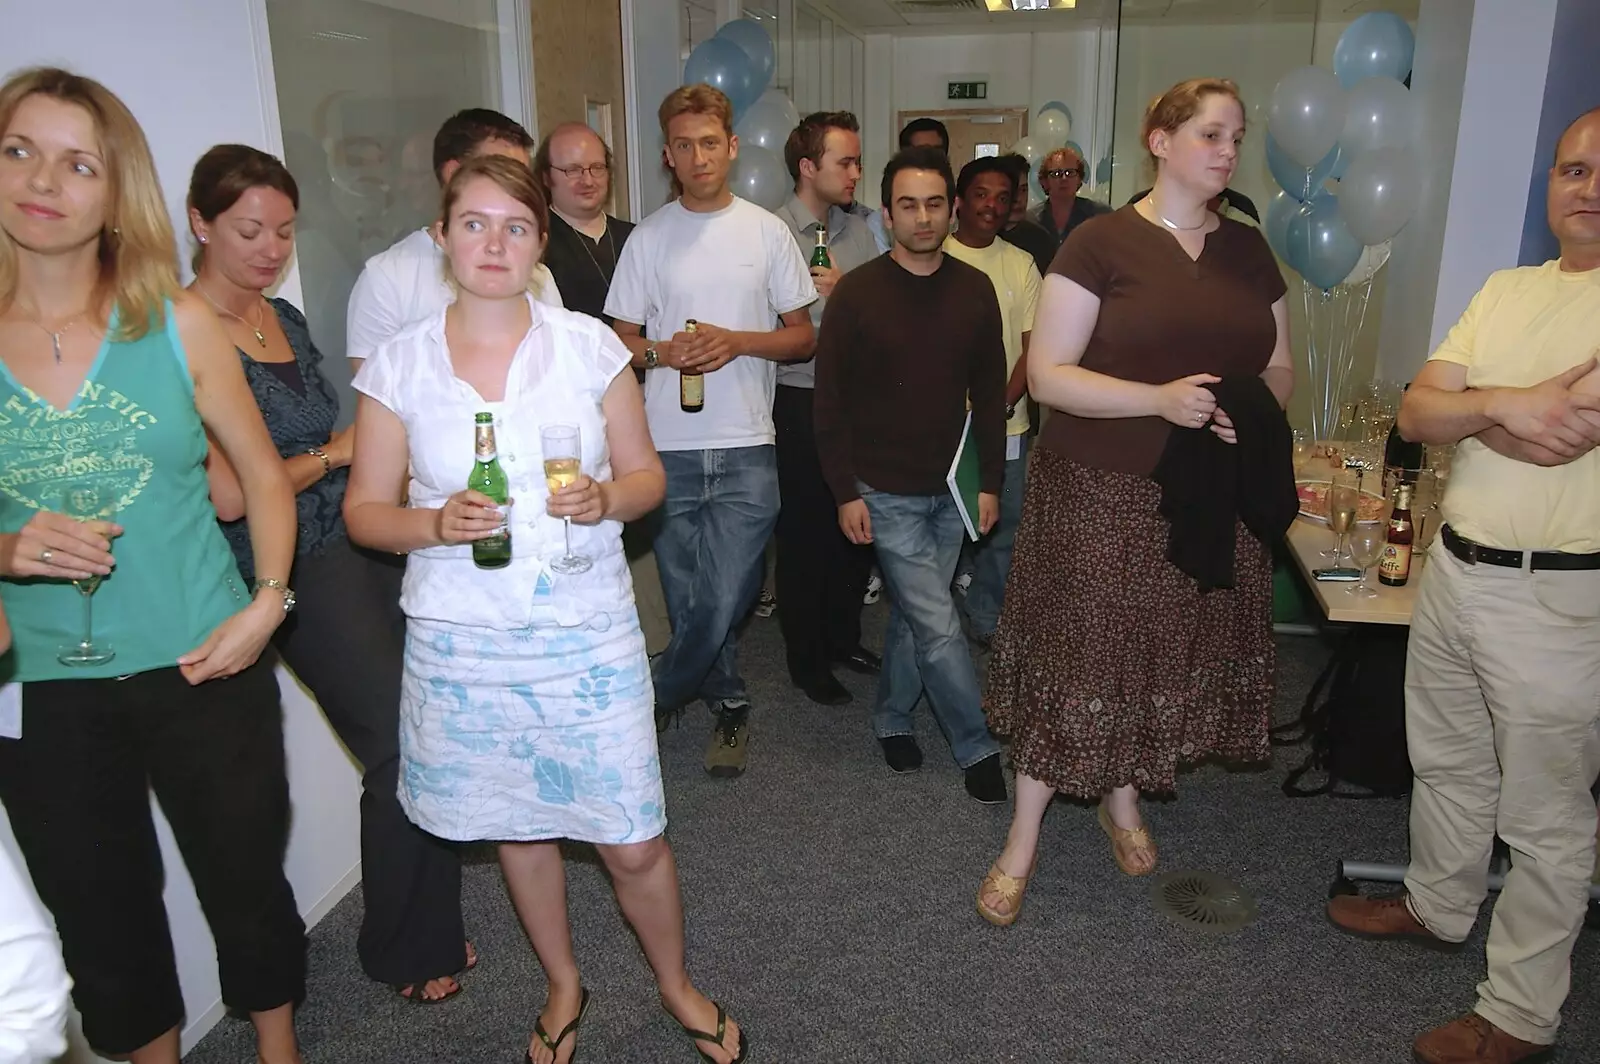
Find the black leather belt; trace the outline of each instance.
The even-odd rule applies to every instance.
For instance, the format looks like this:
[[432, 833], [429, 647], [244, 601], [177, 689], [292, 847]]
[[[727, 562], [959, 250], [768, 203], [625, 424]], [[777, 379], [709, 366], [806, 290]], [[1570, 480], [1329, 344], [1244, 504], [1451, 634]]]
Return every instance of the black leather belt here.
[[1551, 551], [1526, 552], [1487, 547], [1463, 538], [1447, 523], [1441, 530], [1441, 541], [1452, 554], [1468, 564], [1481, 563], [1510, 568], [1522, 568], [1527, 554], [1530, 570], [1600, 570], [1600, 553], [1579, 554]]

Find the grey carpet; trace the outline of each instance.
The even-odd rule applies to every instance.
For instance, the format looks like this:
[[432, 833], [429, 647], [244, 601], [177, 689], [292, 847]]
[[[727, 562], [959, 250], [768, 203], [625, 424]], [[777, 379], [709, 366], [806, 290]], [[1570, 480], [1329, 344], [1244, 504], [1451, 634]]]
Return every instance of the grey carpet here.
[[[1483, 971], [1487, 913], [1463, 953], [1452, 956], [1346, 938], [1324, 922], [1323, 902], [1336, 857], [1403, 861], [1406, 847], [1403, 801], [1285, 800], [1278, 784], [1298, 750], [1283, 751], [1268, 771], [1201, 769], [1179, 780], [1181, 798], [1146, 809], [1164, 869], [1201, 868], [1232, 877], [1256, 894], [1261, 915], [1240, 933], [1218, 937], [1186, 931], [1155, 913], [1146, 882], [1119, 874], [1089, 808], [1057, 802], [1046, 819], [1039, 868], [1018, 924], [1002, 931], [974, 913], [974, 891], [1004, 838], [1010, 809], [972, 803], [924, 706], [918, 724], [928, 762], [920, 774], [897, 778], [886, 769], [866, 722], [874, 682], [842, 673], [857, 701], [838, 710], [814, 706], [788, 686], [776, 621], [756, 620], [747, 632], [741, 658], [756, 709], [749, 774], [734, 782], [712, 781], [700, 768], [710, 717], [698, 708], [661, 741], [671, 827], [686, 902], [691, 973], [751, 1031], [753, 1062], [1197, 1064], [1356, 1064], [1409, 1061], [1411, 1037], [1468, 1009]], [[512, 913], [492, 857], [480, 852], [467, 872], [463, 898], [469, 931], [482, 959], [457, 999], [438, 1007], [411, 1006], [361, 976], [353, 949], [362, 905], [357, 892], [344, 901], [311, 935], [309, 998], [297, 1021], [309, 1063], [520, 1062], [544, 993], [544, 979]], [[580, 1036], [580, 1064], [692, 1063], [699, 1058], [657, 1006], [650, 974], [591, 850], [571, 847], [568, 879], [575, 946], [595, 1001]], [[1600, 933], [1584, 932], [1577, 948], [1558, 1061], [1569, 1064], [1600, 1059]], [[1296, 710], [1327, 652], [1318, 639], [1280, 637], [1280, 717]], [[253, 1061], [248, 1024], [227, 1020], [185, 1058], [193, 1064]], [[882, 606], [868, 610], [874, 636], [884, 623]]]

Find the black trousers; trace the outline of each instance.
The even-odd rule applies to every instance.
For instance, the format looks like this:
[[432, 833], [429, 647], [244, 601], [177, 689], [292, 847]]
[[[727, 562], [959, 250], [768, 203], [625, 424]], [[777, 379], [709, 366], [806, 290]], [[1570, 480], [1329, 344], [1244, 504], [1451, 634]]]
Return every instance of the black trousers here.
[[465, 937], [460, 903], [461, 863], [456, 847], [421, 830], [407, 819], [398, 801], [399, 708], [406, 620], [398, 605], [405, 558], [365, 550], [340, 539], [318, 554], [297, 558], [291, 582], [297, 593], [297, 607], [278, 632], [277, 642], [284, 661], [312, 693], [338, 735], [364, 771], [360, 821], [364, 915], [356, 947], [363, 970], [375, 981], [413, 985], [460, 971], [465, 965]]
[[240, 1011], [266, 1011], [304, 998], [306, 933], [282, 865], [290, 814], [279, 693], [270, 650], [257, 664], [231, 678], [190, 686], [174, 666], [118, 679], [64, 680], [24, 684], [22, 739], [0, 739], [0, 794], [38, 893], [55, 918], [87, 1039], [101, 1055], [123, 1055], [140, 1048], [182, 1021], [183, 1005], [163, 896], [163, 869], [150, 806], [152, 788], [171, 827], [216, 944], [224, 1003]]
[[850, 543], [839, 528], [837, 504], [822, 475], [813, 428], [813, 392], [807, 388], [777, 386], [774, 403], [777, 467], [782, 505], [776, 528], [775, 594], [791, 679], [802, 683], [828, 669], [830, 659], [856, 649], [861, 642], [861, 613], [872, 560], [872, 548]]

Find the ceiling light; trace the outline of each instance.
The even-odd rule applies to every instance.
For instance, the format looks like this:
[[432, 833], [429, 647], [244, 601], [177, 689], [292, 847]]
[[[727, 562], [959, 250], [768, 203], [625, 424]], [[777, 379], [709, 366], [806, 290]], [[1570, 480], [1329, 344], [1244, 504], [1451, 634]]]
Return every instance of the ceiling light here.
[[985, 0], [986, 6], [990, 12], [1030, 11], [1045, 10], [1062, 10], [1075, 8], [1077, 0]]

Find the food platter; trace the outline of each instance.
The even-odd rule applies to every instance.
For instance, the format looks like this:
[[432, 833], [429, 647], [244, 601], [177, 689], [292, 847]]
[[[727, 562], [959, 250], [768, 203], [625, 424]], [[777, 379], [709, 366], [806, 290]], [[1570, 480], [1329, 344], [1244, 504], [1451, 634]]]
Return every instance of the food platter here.
[[[1327, 524], [1328, 506], [1327, 498], [1331, 485], [1331, 480], [1301, 479], [1296, 484], [1299, 501], [1299, 516], [1320, 524]], [[1360, 494], [1356, 523], [1365, 524], [1380, 522], [1386, 518], [1387, 501], [1384, 497], [1364, 489]]]

